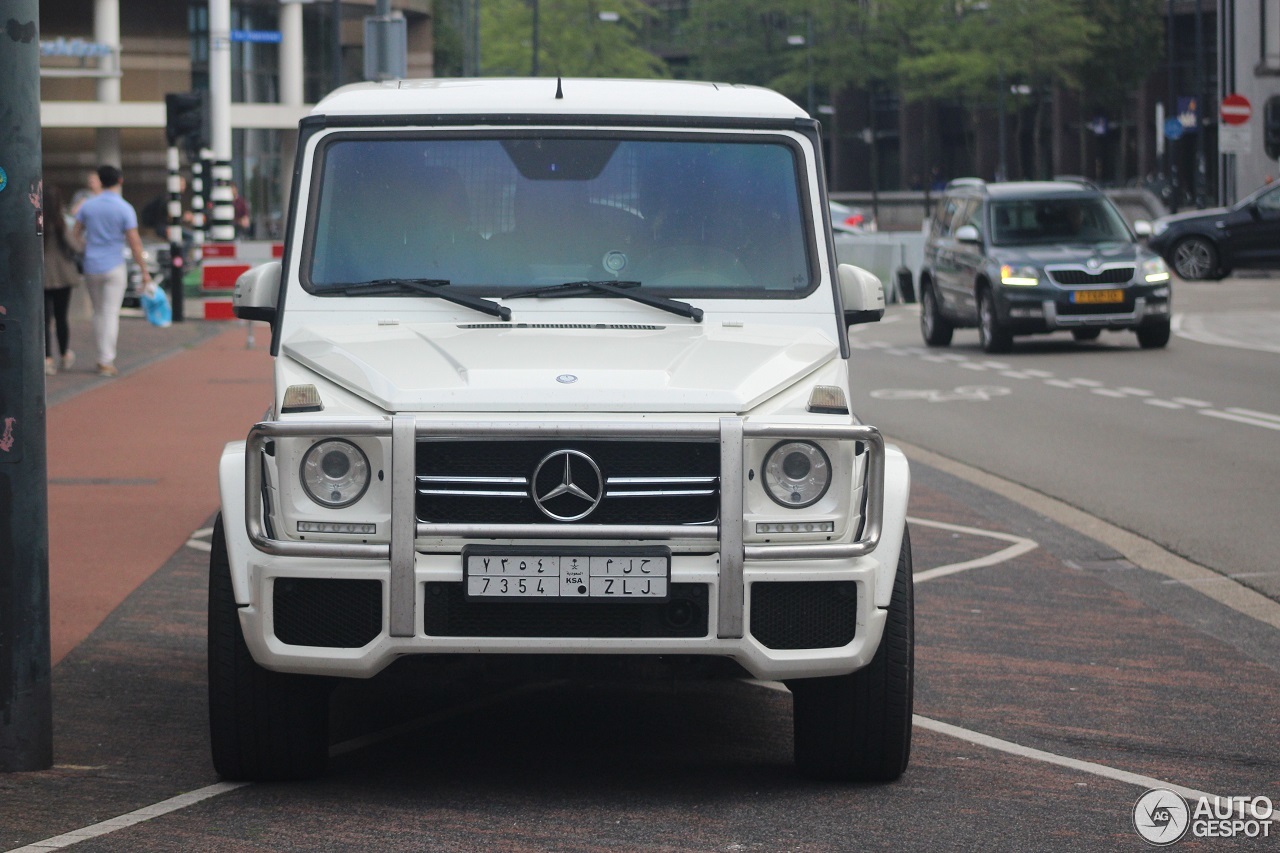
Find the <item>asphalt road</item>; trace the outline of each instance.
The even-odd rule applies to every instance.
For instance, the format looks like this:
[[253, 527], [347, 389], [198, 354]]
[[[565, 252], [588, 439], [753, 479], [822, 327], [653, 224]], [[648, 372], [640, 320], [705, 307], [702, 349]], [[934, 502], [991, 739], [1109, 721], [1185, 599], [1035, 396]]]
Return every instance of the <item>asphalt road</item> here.
[[[1280, 800], [1280, 721], [1273, 698], [1280, 692], [1280, 637], [1275, 630], [1123, 559], [1118, 553], [1035, 512], [926, 465], [915, 465], [912, 512], [917, 585], [917, 714], [912, 763], [902, 781], [885, 786], [817, 784], [797, 776], [791, 765], [791, 697], [776, 685], [742, 682], [563, 680], [493, 671], [481, 678], [466, 659], [444, 666], [397, 665], [373, 681], [348, 683], [335, 697], [330, 773], [311, 783], [237, 786], [220, 783], [209, 765], [204, 697], [204, 601], [207, 528], [198, 533], [55, 669], [56, 766], [50, 771], [0, 777], [0, 849], [104, 851], [277, 851], [422, 850], [585, 851], [1108, 850], [1145, 849], [1132, 825], [1135, 801], [1149, 787]], [[1212, 850], [1263, 850], [1258, 839], [1212, 840]]]
[[[1045, 503], [1049, 493], [1150, 538], [1194, 522], [1188, 541], [1216, 535], [1262, 567], [1262, 573], [1165, 545], [1261, 587], [1269, 580], [1265, 546], [1232, 541], [1220, 527], [1238, 523], [1255, 542], [1275, 541], [1265, 514], [1249, 517], [1245, 490], [1264, 491], [1278, 433], [1265, 415], [1277, 413], [1274, 324], [1259, 321], [1275, 305], [1268, 282], [1238, 280], [1178, 290], [1182, 335], [1165, 352], [1143, 352], [1121, 335], [1085, 346], [1058, 338], [1033, 341], [996, 360], [982, 356], [973, 332], [961, 332], [949, 353], [922, 350], [911, 306], [892, 306], [887, 323], [855, 332], [859, 413], [895, 438], [1032, 487], [1025, 501], [957, 468], [914, 459], [911, 511], [917, 602], [916, 722], [911, 767], [898, 783], [880, 786], [821, 785], [798, 777], [791, 766], [791, 701], [780, 686], [750, 682], [572, 680], [494, 669], [477, 678], [475, 661], [396, 665], [372, 681], [346, 684], [334, 697], [330, 774], [304, 784], [238, 785], [219, 782], [208, 758], [204, 625], [208, 525], [198, 531], [55, 667], [55, 767], [47, 772], [0, 775], [0, 849], [104, 851], [563, 850], [567, 851], [1146, 850], [1133, 825], [1135, 804], [1147, 788], [1280, 801], [1280, 604], [1253, 618], [1106, 545]], [[1279, 829], [1268, 839], [1186, 838], [1179, 847], [1216, 851], [1273, 849]]]
[[1232, 278], [1220, 283], [1174, 283], [1175, 335], [1167, 349], [1143, 351], [1131, 333], [1104, 333], [1096, 343], [1076, 343], [1067, 333], [1019, 338], [1010, 354], [989, 357], [980, 350], [976, 330], [957, 330], [950, 348], [926, 348], [918, 334], [918, 305], [891, 305], [883, 323], [855, 327], [854, 405], [860, 416], [894, 438], [920, 446], [1054, 497], [1154, 541], [1174, 552], [1280, 600], [1280, 431], [1280, 278]]

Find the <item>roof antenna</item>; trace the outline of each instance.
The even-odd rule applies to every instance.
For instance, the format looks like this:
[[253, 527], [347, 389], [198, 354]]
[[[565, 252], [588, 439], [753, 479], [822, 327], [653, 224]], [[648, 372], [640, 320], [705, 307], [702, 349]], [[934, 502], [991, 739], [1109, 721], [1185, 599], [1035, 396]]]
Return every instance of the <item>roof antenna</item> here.
[[562, 89], [562, 78], [558, 76], [557, 79], [557, 88], [555, 96], [555, 99], [563, 99], [564, 95]]

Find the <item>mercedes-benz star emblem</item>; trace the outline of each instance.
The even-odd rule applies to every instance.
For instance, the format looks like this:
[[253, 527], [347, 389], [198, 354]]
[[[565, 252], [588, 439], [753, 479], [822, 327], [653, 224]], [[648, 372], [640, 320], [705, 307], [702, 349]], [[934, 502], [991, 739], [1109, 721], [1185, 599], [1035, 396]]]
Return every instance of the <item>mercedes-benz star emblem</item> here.
[[594, 511], [604, 497], [604, 479], [598, 466], [586, 453], [571, 449], [560, 449], [549, 454], [541, 460], [535, 469], [531, 485], [531, 496], [540, 511], [553, 520], [567, 522], [580, 520]]

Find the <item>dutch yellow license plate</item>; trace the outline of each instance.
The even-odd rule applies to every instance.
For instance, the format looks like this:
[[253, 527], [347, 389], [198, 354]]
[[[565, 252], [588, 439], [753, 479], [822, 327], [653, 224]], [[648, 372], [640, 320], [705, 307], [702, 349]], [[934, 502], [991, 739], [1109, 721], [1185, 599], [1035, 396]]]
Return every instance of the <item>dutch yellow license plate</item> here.
[[1117, 289], [1107, 290], [1080, 290], [1071, 292], [1071, 302], [1081, 304], [1105, 304], [1122, 303], [1124, 299], [1124, 291]]

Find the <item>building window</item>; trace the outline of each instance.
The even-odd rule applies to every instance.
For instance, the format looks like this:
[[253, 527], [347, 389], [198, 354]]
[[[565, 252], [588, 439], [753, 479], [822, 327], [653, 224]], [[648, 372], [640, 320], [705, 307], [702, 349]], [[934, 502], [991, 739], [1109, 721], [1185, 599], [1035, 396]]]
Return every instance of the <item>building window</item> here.
[[1280, 8], [1265, 1], [1259, 3], [1261, 52], [1261, 60], [1258, 67], [1258, 72], [1266, 74], [1280, 74]]

